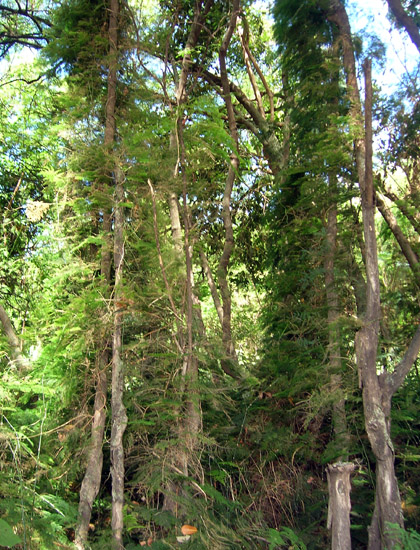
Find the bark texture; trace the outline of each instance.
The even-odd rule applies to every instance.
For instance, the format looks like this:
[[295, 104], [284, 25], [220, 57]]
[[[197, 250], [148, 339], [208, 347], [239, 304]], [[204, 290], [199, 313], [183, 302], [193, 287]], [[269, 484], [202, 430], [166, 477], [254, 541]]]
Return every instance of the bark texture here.
[[222, 338], [224, 346], [225, 356], [222, 362], [222, 368], [232, 370], [237, 363], [237, 358], [232, 335], [231, 318], [231, 294], [228, 282], [228, 272], [230, 260], [234, 246], [234, 240], [231, 209], [231, 197], [234, 183], [239, 166], [239, 143], [238, 132], [227, 73], [226, 62], [226, 55], [234, 31], [236, 27], [240, 6], [239, 0], [234, 0], [230, 20], [219, 51], [219, 60], [222, 90], [228, 117], [229, 131], [234, 143], [235, 148], [232, 152], [230, 158], [230, 164], [226, 180], [222, 204], [222, 215], [225, 232], [225, 241], [217, 272], [220, 291], [222, 299], [223, 318], [222, 323]]
[[362, 114], [357, 82], [354, 56], [349, 21], [343, 4], [338, 0], [330, 0], [329, 20], [337, 25], [342, 45], [344, 66], [347, 77], [347, 93], [351, 103], [350, 113], [354, 130], [354, 140], [355, 156], [360, 185], [364, 236], [364, 257], [366, 276], [366, 313], [361, 319], [362, 327], [356, 335], [355, 348], [360, 380], [363, 388], [363, 401], [366, 431], [376, 460], [376, 483], [375, 508], [369, 531], [369, 550], [392, 550], [399, 542], [386, 527], [388, 523], [403, 525], [400, 497], [394, 466], [394, 451], [390, 435], [390, 416], [392, 395], [402, 383], [420, 349], [420, 338], [418, 330], [403, 359], [392, 374], [385, 372], [378, 375], [376, 365], [381, 313], [379, 276], [375, 222], [375, 207], [372, 165], [372, 100], [371, 67], [370, 61], [365, 62], [365, 127], [362, 126]]
[[398, 24], [406, 30], [410, 37], [410, 38], [420, 52], [420, 35], [419, 30], [415, 22], [405, 11], [402, 5], [400, 0], [387, 0], [388, 5]]
[[352, 463], [340, 462], [328, 466], [327, 472], [329, 492], [328, 527], [331, 531], [331, 546], [332, 550], [351, 550], [350, 517], [351, 504], [350, 497], [351, 485], [350, 476], [356, 466]]
[[336, 288], [334, 270], [337, 236], [337, 205], [334, 203], [329, 209], [327, 214], [326, 243], [327, 248], [324, 263], [326, 294], [327, 307], [329, 364], [331, 391], [342, 396], [334, 403], [332, 416], [333, 422], [335, 442], [341, 453], [339, 460], [346, 460], [349, 448], [349, 438], [347, 426], [344, 394], [342, 390], [340, 330], [338, 325], [339, 313], [339, 309], [338, 296]]
[[91, 433], [91, 439], [88, 454], [88, 460], [84, 477], [82, 483], [79, 496], [78, 521], [76, 532], [75, 543], [78, 550], [84, 549], [87, 539], [93, 503], [99, 491], [101, 480], [103, 461], [103, 454], [102, 449], [106, 417], [107, 371], [108, 367], [109, 355], [108, 349], [104, 349], [98, 360], [99, 362], [96, 371], [96, 388]]
[[122, 171], [117, 167], [114, 172], [115, 184], [114, 237], [114, 262], [115, 276], [114, 299], [114, 319], [112, 357], [112, 417], [110, 446], [111, 452], [112, 498], [112, 519], [113, 545], [116, 550], [123, 549], [123, 523], [124, 487], [124, 457], [123, 436], [127, 423], [126, 409], [123, 402], [124, 388], [124, 377], [122, 355], [122, 342], [123, 312], [120, 305], [123, 301], [124, 296], [123, 287], [124, 237], [124, 209], [122, 205], [124, 201], [124, 183]]
[[[100, 489], [103, 463], [103, 442], [106, 419], [106, 410], [108, 379], [108, 371], [110, 360], [110, 335], [105, 333], [99, 345], [101, 350], [97, 359], [96, 374], [96, 385], [90, 444], [89, 446], [86, 470], [80, 490], [78, 516], [75, 539], [75, 544], [78, 550], [85, 550], [93, 503]], [[115, 120], [117, 72], [118, 20], [119, 5], [117, 0], [111, 0], [109, 11], [109, 52], [110, 58], [108, 70], [108, 82], [105, 125], [104, 134], [104, 144], [107, 149], [111, 150], [114, 144], [116, 127]], [[111, 207], [105, 207], [102, 213], [103, 220], [102, 229], [104, 237], [104, 243], [101, 250], [101, 275], [104, 281], [104, 296], [108, 299], [111, 295], [111, 265], [112, 261], [111, 246]]]
[[[169, 199], [170, 221], [176, 256], [185, 267], [185, 278], [181, 281], [185, 289], [185, 313], [177, 310], [175, 303], [171, 300], [172, 309], [177, 320], [177, 345], [183, 356], [182, 374], [180, 391], [185, 397], [183, 416], [178, 428], [179, 445], [173, 450], [170, 460], [172, 469], [178, 474], [195, 477], [192, 466], [198, 442], [198, 435], [201, 429], [201, 416], [200, 401], [197, 387], [198, 377], [198, 362], [195, 352], [195, 328], [204, 335], [205, 329], [202, 320], [200, 303], [194, 291], [194, 280], [192, 268], [192, 242], [188, 206], [188, 183], [185, 169], [186, 159], [183, 135], [182, 110], [188, 98], [187, 86], [192, 66], [192, 51], [197, 44], [207, 15], [213, 4], [213, 0], [208, 0], [204, 5], [202, 1], [195, 3], [195, 11], [176, 84], [175, 99], [178, 110], [174, 129], [171, 135], [170, 148], [177, 153], [173, 174], [177, 189], [170, 190]], [[183, 492], [180, 483], [170, 480], [166, 484], [164, 508], [170, 510], [174, 515], [178, 515], [178, 504], [175, 495], [179, 495]], [[179, 196], [182, 189], [182, 206], [179, 202]], [[157, 228], [155, 220], [155, 235], [157, 239]], [[164, 267], [161, 261], [161, 269], [164, 274]]]
[[19, 369], [25, 371], [30, 367], [30, 363], [26, 357], [22, 354], [21, 347], [21, 342], [17, 335], [10, 319], [6, 312], [0, 303], [0, 322], [2, 326], [11, 350], [11, 354], [13, 361]]

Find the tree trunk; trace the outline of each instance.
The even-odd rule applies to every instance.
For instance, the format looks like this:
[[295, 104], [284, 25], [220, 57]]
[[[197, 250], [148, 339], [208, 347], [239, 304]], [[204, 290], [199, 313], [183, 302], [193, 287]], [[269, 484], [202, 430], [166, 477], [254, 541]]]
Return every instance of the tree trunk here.
[[238, 155], [239, 143], [237, 126], [233, 108], [226, 66], [226, 55], [236, 24], [239, 13], [240, 4], [239, 0], [234, 0], [229, 25], [224, 36], [219, 52], [220, 75], [223, 93], [228, 119], [229, 131], [236, 149], [232, 151], [230, 158], [230, 164], [226, 180], [222, 206], [222, 215], [225, 232], [225, 239], [223, 251], [219, 262], [217, 274], [222, 301], [223, 316], [222, 325], [222, 338], [224, 346], [225, 356], [222, 362], [230, 371], [238, 363], [232, 335], [231, 318], [231, 294], [228, 282], [228, 269], [234, 246], [234, 240], [231, 211], [231, 196], [235, 179], [239, 166], [239, 159]]
[[392, 211], [389, 209], [380, 195], [376, 192], [375, 198], [378, 209], [391, 230], [400, 247], [400, 248], [406, 259], [410, 267], [418, 285], [420, 286], [420, 270], [419, 259], [408, 240], [403, 233]]
[[114, 260], [115, 276], [114, 299], [114, 319], [112, 361], [112, 418], [110, 446], [111, 450], [112, 498], [112, 519], [113, 545], [116, 550], [123, 550], [122, 536], [123, 528], [124, 482], [124, 457], [123, 436], [127, 423], [126, 409], [123, 402], [124, 386], [124, 380], [122, 354], [122, 332], [123, 312], [121, 305], [124, 296], [123, 289], [124, 234], [124, 196], [123, 175], [121, 169], [117, 167], [114, 174], [116, 187], [115, 197], [114, 232]]
[[420, 33], [416, 23], [413, 18], [408, 15], [405, 11], [402, 5], [400, 0], [387, 0], [388, 5], [397, 22], [400, 26], [405, 28], [410, 37], [412, 41], [420, 52]]
[[11, 350], [11, 355], [15, 364], [20, 370], [25, 371], [30, 367], [30, 363], [27, 359], [22, 353], [21, 348], [21, 343], [14, 329], [9, 317], [1, 304], [0, 305], [0, 322], [2, 326]]
[[335, 440], [337, 448], [340, 449], [339, 461], [346, 460], [349, 452], [349, 436], [348, 432], [345, 405], [344, 392], [342, 391], [340, 330], [338, 324], [339, 313], [338, 297], [335, 284], [334, 266], [335, 262], [337, 231], [337, 206], [335, 203], [330, 206], [327, 216], [326, 241], [327, 248], [324, 262], [328, 326], [328, 335], [329, 371], [332, 391], [343, 396], [336, 401], [333, 406], [332, 416]]
[[398, 541], [387, 529], [387, 522], [403, 526], [399, 492], [394, 467], [394, 453], [390, 435], [390, 415], [392, 394], [402, 383], [420, 348], [416, 333], [403, 360], [393, 373], [377, 374], [376, 366], [380, 316], [381, 316], [379, 274], [375, 226], [375, 210], [372, 165], [372, 98], [370, 61], [365, 64], [366, 95], [365, 102], [365, 127], [363, 132], [361, 107], [356, 74], [355, 60], [349, 21], [344, 7], [340, 0], [330, 0], [329, 20], [338, 26], [343, 52], [344, 67], [347, 75], [347, 91], [351, 106], [350, 110], [354, 131], [355, 155], [360, 186], [365, 246], [365, 260], [367, 285], [365, 317], [361, 319], [363, 326], [356, 335], [355, 348], [360, 380], [363, 388], [363, 401], [366, 431], [376, 460], [376, 485], [375, 508], [369, 533], [369, 550], [389, 550], [394, 549]]
[[86, 544], [93, 503], [99, 491], [101, 480], [103, 461], [103, 453], [102, 449], [106, 418], [107, 382], [107, 375], [109, 354], [107, 342], [105, 348], [99, 357], [96, 372], [97, 377], [93, 419], [92, 420], [91, 439], [88, 456], [88, 460], [85, 474], [80, 490], [78, 514], [78, 521], [76, 530], [75, 543], [78, 550], [83, 550]]
[[356, 466], [352, 463], [339, 462], [328, 466], [327, 472], [329, 491], [328, 527], [331, 531], [332, 550], [351, 550], [350, 517], [351, 504], [350, 497], [351, 485], [350, 476]]
[[[184, 234], [182, 235], [181, 217], [178, 196], [174, 191], [170, 191], [169, 200], [170, 218], [175, 250], [177, 255], [185, 264], [186, 313], [184, 322], [181, 315], [174, 309], [176, 305], [172, 302], [174, 313], [178, 319], [178, 341], [184, 356], [182, 370], [181, 393], [188, 396], [185, 401], [184, 412], [184, 418], [180, 423], [178, 437], [179, 443], [171, 458], [173, 470], [187, 477], [198, 441], [198, 435], [201, 428], [201, 415], [199, 394], [197, 390], [198, 372], [198, 363], [195, 353], [194, 318], [198, 322], [201, 331], [205, 331], [200, 312], [196, 314], [193, 307], [197, 300], [194, 291], [194, 283], [192, 267], [192, 255], [187, 198], [188, 189], [185, 170], [186, 161], [181, 110], [183, 104], [188, 100], [187, 83], [192, 64], [191, 53], [198, 42], [205, 18], [214, 1], [208, 0], [204, 6], [202, 1], [196, 2], [194, 17], [188, 37], [181, 66], [179, 77], [176, 84], [175, 97], [178, 110], [175, 127], [171, 135], [170, 148], [177, 151], [177, 157], [174, 169], [174, 179], [182, 177], [182, 218], [184, 225]], [[164, 507], [178, 516], [178, 505], [174, 495], [180, 494], [182, 490], [179, 484], [169, 480], [166, 484], [166, 491]]]
[[[93, 503], [100, 489], [103, 461], [103, 441], [106, 419], [107, 385], [108, 387], [107, 375], [110, 359], [109, 345], [111, 337], [105, 333], [102, 337], [96, 371], [96, 386], [92, 427], [86, 470], [80, 491], [78, 517], [75, 540], [75, 544], [78, 550], [84, 550], [86, 544]], [[118, 27], [118, 17], [119, 7], [118, 0], [111, 0], [109, 24], [109, 44], [110, 60], [108, 74], [108, 83], [104, 137], [104, 144], [106, 148], [111, 149], [115, 140], [115, 130], [116, 84], [117, 80], [116, 75]], [[101, 250], [101, 276], [104, 280], [104, 296], [108, 299], [111, 295], [111, 215], [110, 208], [105, 206], [102, 214], [103, 220], [102, 229], [104, 237], [104, 243]]]
[[378, 259], [375, 226], [375, 213], [372, 162], [372, 105], [371, 64], [368, 60], [365, 64], [365, 86], [366, 90], [365, 113], [366, 156], [365, 163], [366, 171], [362, 193], [362, 209], [366, 256], [367, 294], [367, 308], [363, 328], [357, 333], [355, 345], [357, 360], [363, 387], [363, 400], [366, 430], [376, 461], [376, 486], [375, 511], [369, 533], [369, 550], [377, 549], [377, 537], [378, 530], [382, 539], [382, 548], [390, 550], [396, 546], [397, 541], [387, 529], [387, 522], [403, 526], [400, 497], [394, 467], [394, 451], [390, 436], [390, 421], [391, 397], [381, 384], [376, 368], [380, 313], [381, 315]]

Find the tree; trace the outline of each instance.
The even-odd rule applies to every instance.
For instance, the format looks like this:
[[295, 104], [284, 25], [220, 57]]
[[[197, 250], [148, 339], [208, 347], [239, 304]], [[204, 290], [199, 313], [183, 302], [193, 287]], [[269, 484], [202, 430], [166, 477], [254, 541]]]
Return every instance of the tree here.
[[[369, 546], [389, 549], [416, 536], [400, 527], [387, 531], [386, 521], [397, 518], [398, 482], [408, 527], [418, 527], [416, 453], [419, 379], [415, 368], [402, 381], [416, 355], [418, 337], [411, 334], [418, 315], [418, 130], [415, 78], [402, 82], [398, 95], [385, 102], [375, 89], [372, 109], [391, 130], [382, 138], [383, 172], [371, 170], [370, 94], [360, 101], [356, 50], [342, 1], [277, 1], [275, 14], [278, 50], [272, 38], [272, 24], [260, 2], [167, 0], [158, 3], [72, 0], [53, 5], [43, 27], [42, 67], [13, 68], [0, 89], [0, 100], [5, 118], [1, 125], [0, 202], [3, 207], [0, 363], [2, 367], [0, 437], [5, 443], [0, 453], [1, 518], [14, 528], [24, 546], [44, 550], [54, 543], [96, 548], [172, 547], [191, 536], [187, 546], [204, 549], [343, 546], [367, 547], [366, 524], [374, 509], [370, 499], [374, 471], [379, 478]], [[6, 24], [16, 29], [36, 23], [15, 12]], [[349, 473], [358, 477], [351, 493], [354, 529], [349, 531], [350, 492]], [[386, 479], [393, 485], [392, 503], [383, 499]], [[20, 360], [31, 360], [29, 369], [16, 368]], [[324, 466], [329, 463], [330, 481], [327, 489]], [[364, 394], [358, 389], [356, 360]], [[2, 2], [17, 11], [24, 6]]]
[[416, 21], [419, 17], [418, 10], [415, 4], [408, 5], [408, 14], [406, 9], [404, 9], [403, 3], [399, 0], [387, 0], [390, 11], [397, 21], [397, 24], [405, 29], [409, 35], [412, 41], [420, 52], [420, 35]]
[[0, 26], [0, 59], [4, 57], [16, 46], [33, 48], [39, 50], [43, 48], [48, 41], [48, 30], [51, 26], [49, 15], [49, 8], [42, 2], [30, 3], [26, 2], [24, 6], [17, 0], [3, 0], [0, 6], [0, 13], [2, 16], [2, 22]]

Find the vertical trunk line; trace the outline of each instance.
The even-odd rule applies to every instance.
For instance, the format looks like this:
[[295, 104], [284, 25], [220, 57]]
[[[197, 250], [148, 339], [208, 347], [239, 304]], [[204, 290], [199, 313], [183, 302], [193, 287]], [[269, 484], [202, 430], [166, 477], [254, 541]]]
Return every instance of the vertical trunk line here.
[[114, 262], [115, 276], [114, 299], [114, 319], [112, 361], [112, 395], [111, 399], [112, 409], [111, 438], [110, 442], [111, 452], [112, 498], [112, 519], [113, 545], [116, 550], [123, 549], [123, 541], [122, 537], [123, 529], [124, 481], [124, 457], [123, 436], [127, 423], [126, 409], [123, 402], [124, 388], [124, 376], [122, 356], [123, 313], [121, 306], [124, 297], [123, 284], [124, 244], [124, 209], [122, 205], [124, 198], [124, 183], [122, 171], [118, 166], [114, 172], [115, 182], [114, 236]]
[[379, 531], [381, 538], [381, 549], [392, 550], [399, 542], [388, 529], [388, 523], [395, 523], [403, 527], [400, 497], [394, 466], [394, 451], [390, 435], [391, 396], [380, 383], [376, 369], [377, 349], [379, 336], [380, 302], [379, 272], [375, 224], [375, 213], [372, 159], [372, 97], [371, 64], [370, 59], [364, 62], [365, 80], [365, 168], [366, 172], [364, 186], [362, 193], [362, 208], [366, 254], [367, 296], [366, 318], [363, 326], [356, 336], [356, 352], [360, 358], [363, 388], [363, 398], [366, 430], [376, 459], [376, 488], [375, 509], [369, 534], [369, 550], [377, 549]]
[[[78, 518], [76, 530], [75, 544], [78, 550], [85, 550], [93, 503], [99, 491], [103, 464], [103, 440], [105, 428], [108, 378], [107, 373], [110, 360], [109, 342], [110, 334], [103, 334], [96, 369], [96, 384], [94, 410], [92, 422], [91, 439], [86, 469], [80, 492]], [[110, 0], [109, 13], [109, 28], [108, 32], [109, 50], [107, 98], [105, 108], [105, 115], [104, 145], [109, 153], [114, 144], [116, 127], [115, 120], [117, 73], [118, 22], [119, 5], [118, 0]], [[104, 240], [101, 251], [101, 273], [104, 283], [104, 297], [108, 299], [111, 295], [112, 240], [111, 235], [112, 221], [111, 208], [105, 206], [102, 214], [103, 218], [102, 229]]]
[[188, 390], [188, 396], [186, 404], [186, 425], [185, 442], [188, 452], [191, 456], [197, 447], [198, 441], [198, 434], [201, 428], [201, 420], [200, 399], [197, 386], [198, 378], [198, 362], [197, 358], [194, 354], [194, 333], [193, 329], [194, 319], [194, 313], [193, 309], [194, 301], [194, 290], [192, 264], [192, 250], [190, 230], [190, 224], [187, 199], [188, 186], [187, 177], [185, 169], [186, 161], [185, 143], [184, 142], [182, 121], [178, 118], [177, 128], [178, 142], [179, 140], [181, 155], [181, 163], [183, 207], [184, 237], [184, 246], [186, 270], [186, 298], [187, 304], [186, 313], [187, 335], [187, 372], [186, 383]]
[[351, 506], [350, 495], [351, 487], [350, 476], [356, 466], [352, 463], [339, 462], [328, 466], [327, 472], [329, 492], [329, 497], [328, 520], [327, 525], [331, 532], [332, 550], [351, 550], [350, 517]]
[[388, 389], [390, 373], [384, 373], [379, 377], [376, 370], [377, 350], [379, 338], [380, 304], [380, 295], [379, 274], [375, 225], [375, 209], [372, 164], [372, 101], [371, 64], [369, 59], [364, 63], [365, 77], [365, 128], [362, 124], [363, 119], [356, 75], [356, 68], [349, 20], [344, 6], [340, 0], [330, 0], [329, 20], [337, 25], [343, 50], [343, 60], [347, 78], [347, 93], [350, 100], [350, 115], [355, 129], [354, 138], [355, 158], [360, 186], [365, 247], [366, 287], [366, 311], [361, 329], [356, 333], [355, 350], [359, 374], [363, 389], [363, 402], [366, 432], [376, 460], [376, 479], [375, 508], [369, 531], [368, 550], [392, 550], [398, 544], [398, 540], [388, 529], [387, 524], [392, 523], [403, 526], [400, 497], [394, 466], [394, 451], [390, 435], [391, 393]]
[[17, 366], [20, 370], [25, 371], [30, 367], [30, 363], [22, 353], [21, 348], [21, 342], [17, 335], [10, 319], [6, 312], [0, 303], [0, 322], [2, 326], [8, 342], [11, 352], [12, 357]]
[[[182, 234], [180, 210], [178, 195], [174, 190], [169, 193], [169, 203], [171, 227], [175, 250], [178, 257], [184, 256], [186, 275], [185, 283], [186, 299], [185, 325], [180, 323], [178, 331], [178, 339], [182, 346], [183, 360], [181, 386], [181, 395], [186, 393], [185, 416], [180, 423], [178, 436], [180, 444], [172, 457], [172, 466], [174, 470], [187, 476], [192, 462], [192, 452], [197, 445], [199, 432], [201, 424], [201, 415], [199, 397], [196, 386], [198, 378], [198, 363], [194, 355], [194, 334], [193, 329], [194, 307], [194, 284], [192, 266], [192, 257], [187, 198], [187, 180], [185, 170], [185, 147], [183, 139], [182, 106], [188, 99], [187, 88], [187, 83], [192, 64], [192, 52], [198, 41], [205, 17], [213, 4], [213, 0], [207, 0], [203, 6], [203, 0], [198, 0], [195, 4], [194, 16], [188, 37], [181, 66], [179, 77], [176, 81], [175, 99], [177, 107], [175, 127], [171, 134], [170, 148], [178, 153], [173, 175], [175, 180], [181, 175], [182, 191], [182, 217], [184, 224], [184, 236]], [[165, 497], [164, 508], [171, 510], [176, 516], [178, 513], [178, 504], [172, 496], [181, 492], [180, 482], [170, 481], [167, 484], [167, 493]]]
[[222, 300], [223, 315], [222, 330], [222, 338], [224, 345], [226, 357], [224, 361], [229, 364], [223, 369], [230, 368], [230, 364], [237, 364], [237, 358], [232, 335], [231, 318], [231, 294], [228, 281], [228, 272], [230, 260], [234, 246], [234, 240], [231, 209], [231, 197], [234, 183], [239, 167], [239, 159], [238, 155], [239, 143], [237, 126], [231, 96], [226, 64], [227, 51], [236, 25], [240, 7], [240, 0], [234, 0], [229, 25], [224, 36], [219, 52], [220, 78], [228, 119], [229, 132], [234, 142], [234, 149], [231, 154], [231, 160], [226, 181], [222, 204], [222, 215], [225, 231], [225, 243], [218, 267], [218, 279]]
[[[337, 231], [337, 206], [335, 202], [328, 210], [327, 217], [326, 240], [327, 248], [324, 263], [327, 308], [328, 336], [328, 346], [330, 379], [333, 392], [342, 392], [340, 330], [338, 326], [339, 313], [338, 310], [339, 306], [335, 280], [334, 269], [336, 249]], [[338, 401], [333, 404], [333, 421], [334, 435], [337, 446], [341, 449], [342, 453], [338, 460], [346, 460], [349, 449], [349, 437], [347, 425], [344, 397], [340, 397]]]

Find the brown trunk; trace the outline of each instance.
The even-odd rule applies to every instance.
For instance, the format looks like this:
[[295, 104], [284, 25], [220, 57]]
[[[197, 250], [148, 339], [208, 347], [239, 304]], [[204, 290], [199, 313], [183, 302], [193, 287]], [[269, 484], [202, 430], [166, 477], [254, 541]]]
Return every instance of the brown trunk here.
[[363, 327], [356, 335], [355, 349], [363, 387], [363, 400], [366, 430], [376, 461], [376, 487], [375, 510], [370, 530], [369, 549], [376, 548], [378, 543], [377, 532], [381, 534], [381, 548], [390, 550], [396, 546], [397, 542], [387, 529], [387, 522], [403, 526], [400, 497], [394, 467], [394, 452], [390, 436], [390, 420], [391, 396], [381, 383], [376, 368], [380, 313], [380, 300], [379, 273], [376, 240], [374, 195], [372, 165], [372, 107], [371, 64], [368, 60], [365, 64], [366, 99], [365, 105], [366, 158], [365, 160], [366, 172], [362, 195], [362, 204], [366, 257], [367, 293], [367, 309]]
[[127, 423], [126, 409], [123, 402], [124, 384], [122, 353], [122, 332], [123, 312], [120, 307], [124, 297], [123, 287], [124, 237], [124, 208], [122, 204], [124, 200], [123, 174], [120, 169], [116, 168], [114, 175], [116, 187], [115, 196], [114, 231], [114, 262], [115, 276], [114, 299], [114, 319], [112, 361], [112, 418], [110, 446], [111, 450], [112, 498], [112, 519], [113, 545], [116, 550], [121, 550], [123, 546], [122, 534], [123, 528], [124, 482], [124, 457], [123, 436]]
[[[198, 300], [194, 294], [194, 283], [192, 267], [192, 248], [187, 200], [188, 186], [185, 170], [186, 157], [183, 136], [183, 128], [181, 110], [183, 104], [188, 100], [187, 83], [192, 64], [191, 54], [199, 39], [206, 15], [213, 4], [213, 0], [207, 0], [205, 5], [200, 1], [196, 3], [194, 17], [185, 49], [175, 93], [177, 106], [179, 110], [174, 130], [171, 136], [170, 148], [177, 151], [177, 158], [174, 170], [174, 180], [182, 176], [182, 216], [184, 227], [184, 235], [182, 232], [179, 202], [177, 192], [171, 191], [169, 196], [170, 219], [175, 251], [180, 260], [184, 262], [186, 271], [184, 283], [186, 291], [186, 307], [185, 324], [182, 313], [173, 310], [177, 318], [177, 338], [183, 357], [181, 392], [187, 396], [184, 410], [185, 418], [180, 422], [178, 435], [179, 443], [171, 458], [172, 468], [179, 474], [186, 476], [195, 472], [189, 472], [198, 442], [198, 435], [201, 428], [201, 415], [199, 395], [197, 390], [198, 372], [198, 363], [195, 352], [194, 318], [198, 323], [200, 332], [204, 332], [204, 325], [201, 319], [201, 311], [195, 315], [194, 303], [198, 304]], [[170, 480], [166, 484], [166, 491], [164, 507], [178, 516], [178, 505], [175, 496], [182, 493], [182, 488], [179, 483]], [[172, 300], [172, 307], [175, 308], [175, 304]]]
[[106, 417], [107, 372], [109, 359], [109, 354], [108, 349], [104, 349], [98, 360], [99, 361], [96, 371], [96, 389], [91, 432], [91, 438], [85, 475], [80, 489], [79, 514], [75, 540], [76, 547], [80, 550], [84, 549], [87, 538], [93, 503], [99, 491], [101, 479], [103, 460], [103, 454], [102, 449]]
[[[340, 331], [338, 324], [339, 314], [338, 296], [335, 286], [334, 266], [335, 262], [337, 231], [337, 207], [334, 203], [328, 210], [326, 234], [326, 241], [327, 247], [324, 264], [326, 292], [328, 325], [328, 338], [329, 368], [331, 385], [331, 389], [334, 393], [344, 395], [342, 389]], [[335, 442], [340, 452], [339, 460], [341, 461], [347, 458], [349, 447], [349, 437], [348, 433], [344, 397], [342, 397], [333, 404], [333, 422]]]
[[367, 285], [366, 300], [366, 312], [362, 321], [363, 325], [356, 335], [355, 346], [359, 375], [363, 388], [363, 401], [366, 431], [376, 460], [376, 485], [375, 508], [369, 533], [369, 550], [390, 550], [395, 547], [398, 541], [387, 529], [387, 522], [403, 526], [399, 492], [394, 467], [394, 453], [390, 435], [390, 415], [392, 394], [402, 382], [420, 348], [420, 331], [417, 332], [404, 358], [393, 374], [385, 373], [378, 376], [376, 366], [380, 316], [381, 315], [379, 276], [375, 224], [375, 210], [372, 165], [372, 107], [371, 66], [369, 60], [365, 64], [365, 75], [366, 87], [364, 140], [362, 136], [362, 116], [356, 74], [350, 27], [345, 9], [340, 0], [330, 0], [329, 20], [336, 24], [339, 30], [347, 79], [347, 91], [351, 105], [350, 113], [354, 129], [355, 156], [360, 185], [365, 246], [365, 261]]
[[412, 248], [410, 243], [403, 233], [394, 215], [385, 203], [378, 193], [376, 193], [376, 203], [381, 214], [391, 230], [399, 245], [401, 250], [410, 266], [411, 270], [415, 277], [418, 285], [420, 285], [420, 269], [419, 260], [417, 255]]
[[410, 222], [415, 232], [420, 236], [420, 214], [417, 210], [417, 207], [413, 203], [416, 197], [417, 190], [411, 190], [411, 196], [406, 196], [401, 199], [396, 196], [393, 192], [386, 188], [384, 188], [383, 193], [392, 203], [396, 205], [401, 212]]
[[344, 67], [346, 72], [346, 79], [347, 93], [350, 104], [350, 116], [352, 121], [354, 149], [357, 170], [360, 186], [363, 187], [364, 183], [365, 171], [364, 167], [365, 159], [365, 147], [362, 112], [357, 77], [356, 65], [350, 25], [344, 5], [340, 0], [330, 0], [330, 11], [328, 15], [328, 19], [337, 25], [339, 32], [339, 40], [342, 50]]
[[[105, 334], [99, 344], [101, 349], [97, 362], [96, 379], [96, 390], [92, 423], [91, 440], [89, 447], [86, 470], [80, 491], [78, 517], [76, 531], [75, 544], [78, 550], [84, 550], [86, 544], [93, 503], [99, 491], [101, 479], [103, 462], [103, 453], [102, 449], [106, 418], [107, 383], [107, 373], [110, 359], [109, 346], [110, 335]], [[118, 0], [111, 0], [109, 24], [109, 51], [110, 59], [109, 63], [105, 129], [104, 134], [104, 146], [110, 150], [114, 144], [115, 136], [116, 78], [118, 23]], [[104, 280], [104, 298], [109, 298], [111, 294], [111, 264], [112, 260], [111, 249], [111, 208], [105, 207], [102, 214], [103, 218], [103, 227], [104, 243], [101, 250], [101, 275]]]
[[[193, 457], [197, 444], [198, 434], [201, 428], [201, 421], [200, 400], [197, 387], [198, 377], [198, 362], [195, 351], [197, 331], [194, 331], [194, 284], [192, 266], [192, 253], [190, 224], [187, 199], [188, 193], [188, 184], [185, 170], [186, 162], [186, 157], [182, 122], [178, 119], [177, 133], [181, 151], [181, 164], [183, 192], [184, 252], [185, 256], [186, 278], [186, 364], [185, 378], [187, 393], [185, 431], [184, 438], [187, 451], [186, 457]], [[185, 466], [186, 475], [188, 475], [188, 462]]]
[[[372, 166], [372, 97], [371, 64], [369, 60], [365, 64], [365, 76], [366, 98], [365, 102], [366, 152], [366, 172], [364, 197], [362, 193], [362, 205], [366, 250], [367, 290], [367, 312], [365, 325], [357, 335], [356, 348], [360, 353], [366, 430], [377, 461], [376, 468], [376, 504], [378, 511], [379, 530], [383, 537], [383, 547], [388, 550], [394, 548], [397, 542], [387, 530], [387, 523], [403, 525], [400, 496], [394, 468], [394, 451], [390, 436], [391, 395], [380, 386], [376, 368], [377, 349], [379, 328], [380, 306], [379, 272], [376, 246], [374, 194]], [[372, 533], [377, 529], [373, 526]]]
[[338, 463], [329, 465], [327, 471], [329, 491], [328, 527], [331, 531], [331, 546], [332, 550], [351, 550], [350, 519], [350, 514], [351, 506], [350, 495], [351, 487], [350, 476], [356, 466], [351, 463], [340, 462]]
[[173, 192], [171, 192], [169, 198], [170, 219], [171, 225], [172, 235], [174, 243], [176, 255], [179, 257], [182, 255], [183, 245], [182, 231], [181, 227], [179, 211], [179, 206], [178, 199], [177, 195]]
[[402, 5], [400, 0], [387, 0], [388, 5], [397, 22], [400, 26], [404, 27], [409, 35], [412, 41], [420, 52], [420, 35], [419, 30], [416, 23], [413, 18], [408, 15], [405, 11]]
[[226, 55], [233, 33], [235, 29], [240, 7], [240, 0], [234, 0], [229, 25], [223, 39], [219, 52], [220, 76], [225, 104], [228, 118], [229, 131], [236, 149], [231, 152], [230, 164], [226, 181], [222, 205], [222, 215], [225, 232], [225, 239], [223, 251], [219, 262], [217, 274], [222, 301], [223, 314], [222, 329], [222, 338], [224, 346], [225, 357], [222, 362], [224, 369], [234, 370], [237, 363], [237, 358], [232, 335], [231, 320], [231, 295], [228, 280], [228, 269], [234, 246], [234, 240], [231, 210], [231, 196], [235, 179], [239, 166], [238, 150], [239, 146], [238, 132], [232, 102], [226, 66]]
[[30, 363], [27, 359], [22, 353], [21, 348], [21, 343], [6, 312], [0, 303], [0, 322], [2, 326], [8, 342], [13, 360], [19, 370], [25, 371], [30, 367]]

